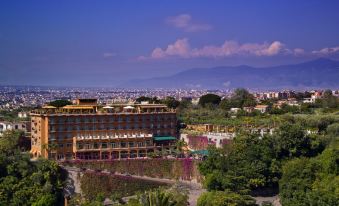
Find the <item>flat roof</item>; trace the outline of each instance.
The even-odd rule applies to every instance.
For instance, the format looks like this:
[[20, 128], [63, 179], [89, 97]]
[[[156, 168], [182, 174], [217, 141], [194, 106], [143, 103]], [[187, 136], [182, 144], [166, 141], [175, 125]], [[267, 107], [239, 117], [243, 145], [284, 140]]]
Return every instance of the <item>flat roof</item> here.
[[44, 109], [53, 109], [58, 108], [53, 106], [47, 105], [42, 107]]

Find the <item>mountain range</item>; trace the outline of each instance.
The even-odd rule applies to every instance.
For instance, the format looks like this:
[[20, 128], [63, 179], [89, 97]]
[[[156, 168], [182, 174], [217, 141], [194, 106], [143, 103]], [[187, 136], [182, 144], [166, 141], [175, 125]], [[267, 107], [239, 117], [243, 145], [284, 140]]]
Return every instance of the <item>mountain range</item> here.
[[146, 79], [135, 79], [127, 82], [119, 86], [126, 88], [177, 88], [222, 89], [230, 88], [229, 89], [241, 87], [255, 89], [299, 89], [322, 88], [330, 88], [339, 89], [339, 61], [330, 60], [330, 59], [321, 58], [303, 63], [260, 68], [243, 65], [237, 66], [225, 66], [210, 68], [203, 68], [189, 69], [170, 76], [161, 77]]

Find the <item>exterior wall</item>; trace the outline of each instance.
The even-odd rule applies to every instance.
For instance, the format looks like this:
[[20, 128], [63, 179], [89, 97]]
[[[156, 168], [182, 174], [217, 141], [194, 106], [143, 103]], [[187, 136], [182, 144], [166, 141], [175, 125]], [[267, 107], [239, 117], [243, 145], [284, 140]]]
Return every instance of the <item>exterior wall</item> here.
[[[72, 159], [81, 157], [92, 158], [99, 156], [105, 159], [121, 157], [121, 153], [125, 154], [126, 151], [130, 158], [130, 152], [134, 157], [134, 152], [142, 155], [150, 150], [160, 149], [161, 145], [154, 145], [153, 136], [177, 136], [176, 123], [176, 112], [162, 112], [160, 113], [114, 113], [72, 114], [63, 113], [61, 114], [32, 114], [32, 148], [31, 152], [34, 157], [41, 156], [47, 158], [66, 159]], [[103, 148], [106, 144], [111, 146], [114, 142], [118, 147], [112, 148], [113, 147]]]
[[25, 132], [27, 132], [26, 123], [24, 122], [13, 122], [15, 123], [9, 122], [0, 122], [0, 137], [3, 133], [4, 132], [8, 130], [21, 130]]

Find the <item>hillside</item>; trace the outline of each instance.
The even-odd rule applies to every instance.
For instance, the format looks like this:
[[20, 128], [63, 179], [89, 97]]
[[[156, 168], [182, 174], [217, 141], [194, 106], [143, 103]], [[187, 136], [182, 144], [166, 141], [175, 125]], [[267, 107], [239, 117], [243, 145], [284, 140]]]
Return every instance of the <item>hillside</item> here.
[[314, 60], [298, 64], [294, 64], [260, 68], [243, 65], [239, 66], [228, 66], [209, 68], [204, 68], [190, 69], [171, 76], [146, 79], [142, 79], [132, 80], [120, 86], [122, 87], [133, 88], [201, 88], [212, 89], [233, 88], [242, 87], [256, 89], [283, 89], [292, 88], [296, 89], [311, 88], [339, 88], [339, 61], [336, 61], [322, 58]]

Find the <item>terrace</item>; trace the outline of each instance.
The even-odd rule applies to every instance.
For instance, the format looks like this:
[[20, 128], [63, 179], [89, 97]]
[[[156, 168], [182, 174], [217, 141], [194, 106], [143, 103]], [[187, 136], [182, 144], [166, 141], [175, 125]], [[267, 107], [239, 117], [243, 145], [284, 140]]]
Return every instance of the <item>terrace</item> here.
[[86, 114], [91, 115], [95, 114], [96, 115], [101, 114], [105, 115], [106, 114], [115, 114], [148, 113], [172, 113], [176, 110], [168, 108], [166, 105], [158, 104], [114, 104], [112, 105], [69, 105], [59, 108], [51, 106], [45, 106], [40, 109], [36, 109], [31, 111], [31, 115], [61, 115], [65, 114], [70, 115]]

